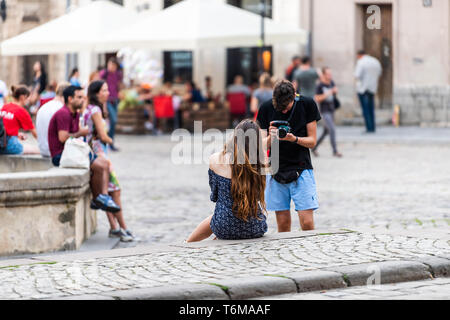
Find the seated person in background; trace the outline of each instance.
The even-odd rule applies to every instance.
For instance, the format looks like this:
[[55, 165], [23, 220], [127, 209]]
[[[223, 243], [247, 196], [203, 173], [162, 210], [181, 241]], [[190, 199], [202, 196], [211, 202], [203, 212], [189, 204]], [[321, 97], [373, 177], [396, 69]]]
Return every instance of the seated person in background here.
[[39, 109], [38, 110], [44, 105], [55, 98], [56, 96], [56, 91], [57, 85], [55, 82], [51, 82], [53, 83], [48, 84], [45, 91], [41, 94], [40, 99]]
[[153, 96], [152, 89], [151, 85], [147, 83], [142, 83], [144, 84], [141, 84], [138, 90], [139, 97], [139, 101], [143, 103], [145, 110], [144, 108], [145, 120], [146, 118], [145, 126], [148, 131], [153, 131], [155, 127], [155, 123], [153, 105]]
[[[258, 238], [263, 236], [268, 230], [265, 213], [265, 177], [262, 173], [266, 161], [265, 152], [261, 147], [262, 143], [261, 130], [258, 124], [251, 120], [243, 120], [236, 128], [233, 137], [226, 146], [224, 151], [211, 156], [210, 161], [209, 180], [212, 193], [211, 201], [216, 202], [215, 214], [210, 216], [199, 225], [186, 242], [197, 242], [208, 238], [213, 234], [218, 238], [224, 240], [234, 240]], [[258, 139], [246, 139], [247, 134]], [[255, 155], [257, 159], [252, 159], [251, 155]]]
[[0, 79], [0, 110], [6, 102], [9, 94], [8, 89], [8, 88], [5, 82]]
[[19, 141], [25, 141], [28, 137], [24, 134], [19, 132], [20, 129], [31, 132], [31, 134], [37, 139], [37, 133], [32, 121], [31, 117], [25, 107], [28, 104], [31, 93], [27, 87], [23, 86], [11, 87], [13, 102], [3, 106], [0, 111], [0, 116], [3, 120], [4, 125], [7, 136], [7, 144], [6, 148], [0, 150], [0, 154], [20, 155], [23, 154], [39, 154], [39, 151], [34, 147], [24, 145]]
[[185, 84], [185, 94], [183, 98], [184, 101], [192, 103], [197, 103], [206, 102], [205, 98], [202, 95], [200, 90], [198, 89], [193, 81], [187, 81]]
[[48, 142], [48, 130], [50, 121], [56, 112], [61, 109], [64, 105], [64, 99], [63, 94], [64, 90], [70, 86], [70, 83], [66, 82], [58, 85], [56, 92], [56, 97], [52, 100], [41, 107], [38, 111], [36, 119], [36, 127], [38, 134], [38, 143], [41, 154], [44, 157], [51, 157]]
[[267, 101], [272, 100], [273, 94], [273, 82], [271, 76], [267, 73], [263, 73], [259, 79], [259, 87], [254, 91], [252, 96], [250, 109], [251, 113], [257, 115], [260, 107], [263, 103]]
[[244, 93], [248, 99], [249, 97], [250, 99], [251, 93], [250, 88], [244, 84], [244, 80], [242, 76], [241, 75], [237, 75], [234, 79], [234, 80], [233, 84], [228, 87], [227, 92], [230, 93]]
[[[54, 115], [50, 121], [48, 132], [48, 140], [50, 152], [52, 158], [52, 162], [55, 166], [59, 167], [65, 143], [70, 138], [77, 138], [84, 137], [90, 132], [87, 127], [79, 129], [79, 125], [80, 111], [82, 110], [85, 100], [84, 90], [80, 87], [70, 86], [62, 92], [63, 93], [65, 105], [58, 111]], [[121, 210], [119, 207], [108, 194], [108, 188], [110, 175], [109, 170], [109, 164], [107, 160], [103, 158], [98, 158], [92, 154], [90, 155], [91, 163], [91, 188], [94, 199], [91, 204], [91, 209], [99, 209], [108, 212], [115, 213]]]
[[216, 94], [214, 94], [213, 89], [212, 78], [209, 76], [208, 75], [205, 79], [205, 94], [204, 96], [206, 101], [209, 102], [219, 102], [221, 98], [221, 94], [220, 93]]
[[206, 76], [208, 77], [205, 77], [205, 92], [204, 96], [207, 102], [210, 102], [214, 101], [214, 94], [212, 88], [212, 79], [210, 76]]

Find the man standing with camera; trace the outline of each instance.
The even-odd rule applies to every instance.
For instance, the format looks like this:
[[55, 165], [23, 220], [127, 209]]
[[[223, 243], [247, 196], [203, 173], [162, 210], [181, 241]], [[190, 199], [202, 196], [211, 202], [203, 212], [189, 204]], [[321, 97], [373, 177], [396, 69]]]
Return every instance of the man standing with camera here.
[[310, 149], [314, 148], [317, 142], [317, 122], [321, 120], [320, 113], [316, 104], [313, 99], [297, 95], [292, 83], [283, 79], [275, 85], [273, 99], [262, 104], [257, 119], [262, 129], [269, 132], [263, 143], [270, 149], [272, 144], [279, 141], [279, 155], [271, 154], [271, 158], [278, 157], [279, 161], [279, 171], [272, 176], [268, 174], [265, 194], [267, 210], [276, 212], [277, 223], [279, 232], [291, 232], [291, 200], [295, 205], [295, 209], [298, 213], [301, 227], [303, 231], [314, 230], [314, 211], [319, 208], [315, 181], [310, 153]]

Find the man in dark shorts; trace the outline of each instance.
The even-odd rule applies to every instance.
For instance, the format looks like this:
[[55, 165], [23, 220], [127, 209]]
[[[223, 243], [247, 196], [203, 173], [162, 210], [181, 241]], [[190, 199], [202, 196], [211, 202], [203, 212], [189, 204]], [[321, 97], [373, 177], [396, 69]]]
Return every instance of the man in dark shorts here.
[[[315, 181], [310, 153], [310, 149], [315, 147], [317, 140], [317, 123], [321, 118], [318, 108], [313, 99], [301, 96], [296, 96], [295, 89], [291, 82], [283, 80], [277, 83], [274, 89], [273, 99], [262, 104], [257, 119], [262, 129], [269, 133], [263, 142], [270, 150], [273, 143], [279, 140], [279, 155], [271, 154], [272, 159], [278, 156], [279, 162], [279, 171], [272, 176], [267, 174], [267, 181], [265, 195], [267, 210], [276, 212], [278, 227], [278, 232], [291, 232], [291, 200], [295, 205], [295, 209], [298, 213], [302, 230], [314, 230], [314, 211], [319, 208]], [[278, 138], [278, 128], [274, 126], [273, 121], [281, 121], [290, 121], [291, 132], [284, 138]]]
[[[79, 138], [88, 135], [88, 128], [79, 128], [79, 122], [80, 112], [83, 106], [85, 98], [84, 92], [81, 87], [69, 86], [63, 93], [65, 105], [53, 116], [49, 124], [48, 135], [48, 139], [52, 162], [55, 166], [59, 167], [65, 143], [70, 138]], [[90, 155], [91, 165], [91, 187], [94, 201], [90, 204], [92, 209], [115, 213], [120, 211], [120, 207], [116, 204], [108, 194], [109, 170], [109, 165], [106, 159], [100, 158]]]

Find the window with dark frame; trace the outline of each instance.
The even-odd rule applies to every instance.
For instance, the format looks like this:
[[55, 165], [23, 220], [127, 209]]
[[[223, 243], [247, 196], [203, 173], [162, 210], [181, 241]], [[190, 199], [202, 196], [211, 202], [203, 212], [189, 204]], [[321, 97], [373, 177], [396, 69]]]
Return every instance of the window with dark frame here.
[[[248, 85], [257, 85], [259, 82], [259, 77], [261, 73], [260, 67], [261, 63], [261, 47], [248, 47], [246, 48], [231, 48], [227, 49], [227, 85], [232, 84], [235, 76], [240, 75], [244, 77], [244, 82]], [[256, 14], [261, 14], [261, 8], [262, 0], [227, 0], [228, 4], [247, 10]], [[265, 16], [271, 19], [273, 15], [272, 4], [273, 0], [266, 0], [266, 9]], [[272, 46], [264, 48], [272, 53]], [[272, 65], [268, 73], [272, 73]]]

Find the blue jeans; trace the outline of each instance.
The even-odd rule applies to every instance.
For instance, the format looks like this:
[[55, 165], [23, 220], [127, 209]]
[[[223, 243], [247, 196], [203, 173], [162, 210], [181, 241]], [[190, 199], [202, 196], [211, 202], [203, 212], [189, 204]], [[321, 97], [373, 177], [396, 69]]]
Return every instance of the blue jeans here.
[[8, 140], [7, 145], [5, 149], [0, 149], [0, 154], [3, 155], [22, 155], [24, 150], [22, 145], [17, 136], [10, 136], [12, 137], [8, 137]]
[[359, 99], [360, 101], [363, 114], [365, 121], [366, 128], [367, 132], [375, 132], [376, 130], [375, 113], [375, 97], [373, 93], [367, 91], [363, 94], [358, 94]]
[[111, 138], [112, 139], [114, 140], [115, 135], [115, 131], [118, 118], [118, 106], [119, 102], [120, 101], [117, 100], [113, 101], [108, 101], [107, 105], [109, 116], [110, 124], [110, 128], [108, 134]]

